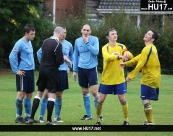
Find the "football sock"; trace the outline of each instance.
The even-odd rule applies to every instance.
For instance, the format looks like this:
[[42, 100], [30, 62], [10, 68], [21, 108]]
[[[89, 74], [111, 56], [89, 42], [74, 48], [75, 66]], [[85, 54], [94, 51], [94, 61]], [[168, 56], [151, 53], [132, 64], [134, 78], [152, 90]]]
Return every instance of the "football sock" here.
[[99, 95], [98, 95], [94, 97], [94, 104], [95, 108], [96, 108], [99, 97]]
[[16, 117], [21, 116], [22, 116], [22, 110], [23, 106], [22, 105], [22, 101], [17, 98], [16, 99], [15, 103], [16, 105]]
[[96, 111], [97, 117], [97, 121], [100, 122], [100, 118], [102, 109], [102, 103], [98, 102], [97, 101]]
[[40, 106], [40, 117], [44, 117], [45, 112], [47, 108], [48, 99], [46, 98], [42, 98], [42, 100]]
[[31, 113], [31, 98], [24, 98], [23, 102], [24, 102], [25, 113], [25, 117], [28, 118], [30, 117]]
[[29, 118], [34, 119], [35, 114], [38, 108], [40, 102], [40, 98], [37, 96], [35, 96], [33, 102], [31, 114], [31, 117]]
[[56, 98], [55, 101], [55, 113], [54, 117], [56, 118], [60, 116], [61, 109], [62, 105], [62, 99]]
[[88, 94], [84, 95], [83, 94], [84, 103], [86, 114], [91, 117], [91, 113], [90, 100], [90, 95]]
[[154, 125], [154, 122], [153, 111], [152, 107], [150, 103], [146, 103], [144, 106], [145, 110], [145, 112], [148, 122], [149, 125]]
[[51, 120], [52, 117], [52, 114], [54, 106], [54, 103], [55, 99], [53, 98], [48, 98], [47, 111], [47, 121], [48, 121], [52, 122], [52, 118]]
[[122, 107], [122, 109], [124, 116], [124, 121], [129, 122], [128, 117], [128, 104], [125, 102], [127, 101], [121, 103]]
[[145, 111], [145, 106], [144, 109], [144, 121], [145, 119], [144, 124], [147, 125], [148, 121], [147, 122], [147, 117]]

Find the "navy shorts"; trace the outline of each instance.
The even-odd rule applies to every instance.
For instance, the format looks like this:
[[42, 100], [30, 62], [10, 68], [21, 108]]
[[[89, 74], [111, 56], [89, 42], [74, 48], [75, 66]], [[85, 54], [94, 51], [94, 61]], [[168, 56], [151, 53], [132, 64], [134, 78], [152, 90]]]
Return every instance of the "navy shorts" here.
[[16, 75], [16, 85], [17, 91], [23, 91], [27, 93], [31, 93], [34, 92], [35, 88], [35, 83], [34, 74], [34, 70], [23, 70], [21, 71], [25, 71], [25, 76], [22, 76]]
[[87, 87], [90, 86], [98, 84], [98, 76], [97, 67], [95, 67], [91, 69], [85, 69], [78, 67], [78, 81], [80, 86], [85, 88], [89, 88]]
[[37, 82], [38, 90], [42, 92], [43, 92], [45, 88], [47, 88], [49, 92], [50, 93], [54, 93], [58, 90], [59, 84], [59, 70], [58, 72], [57, 68], [46, 66], [40, 66], [39, 70], [39, 74]]
[[126, 92], [126, 83], [125, 82], [120, 84], [114, 85], [108, 85], [100, 84], [99, 91], [100, 93], [105, 94], [115, 94], [113, 95], [120, 94], [125, 94]]
[[57, 92], [61, 92], [65, 90], [65, 89], [69, 89], [68, 78], [68, 76], [67, 71], [59, 71], [59, 84]]
[[141, 96], [140, 96], [142, 100], [153, 100], [157, 101], [159, 96], [159, 88], [152, 88], [148, 86], [141, 84]]

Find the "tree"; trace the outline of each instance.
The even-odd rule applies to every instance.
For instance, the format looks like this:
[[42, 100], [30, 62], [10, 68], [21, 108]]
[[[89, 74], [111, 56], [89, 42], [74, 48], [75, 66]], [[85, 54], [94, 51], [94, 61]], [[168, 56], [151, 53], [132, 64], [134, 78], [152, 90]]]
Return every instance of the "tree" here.
[[0, 50], [4, 50], [0, 52], [5, 54], [0, 54], [4, 56], [4, 59], [8, 59], [9, 52], [10, 52], [14, 44], [23, 34], [23, 27], [27, 24], [31, 24], [35, 27], [36, 31], [36, 36], [33, 42], [32, 41], [35, 50], [39, 48], [41, 45], [43, 40], [51, 35], [52, 35], [53, 29], [53, 25], [51, 22], [51, 18], [49, 21], [43, 14], [43, 7], [44, 1], [40, 0], [1, 0], [0, 3], [0, 40], [2, 44]]

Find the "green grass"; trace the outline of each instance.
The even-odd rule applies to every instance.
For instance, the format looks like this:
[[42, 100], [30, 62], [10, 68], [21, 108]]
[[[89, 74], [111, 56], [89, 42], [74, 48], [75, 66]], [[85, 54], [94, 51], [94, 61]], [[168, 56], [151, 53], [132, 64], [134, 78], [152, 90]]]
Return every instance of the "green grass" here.
[[[77, 83], [72, 80], [72, 72], [69, 75], [69, 81], [70, 89], [64, 91], [63, 98], [63, 105], [61, 114], [61, 118], [65, 121], [62, 123], [58, 123], [61, 125], [94, 125], [96, 120], [95, 121], [96, 116], [94, 106], [93, 98], [91, 97], [93, 120], [85, 121], [81, 121], [80, 118], [85, 114], [84, 110], [83, 103], [82, 93], [80, 88]], [[15, 119], [15, 102], [16, 94], [15, 79], [15, 75], [9, 70], [4, 70], [0, 69], [0, 125], [15, 125], [14, 121]], [[155, 124], [160, 125], [173, 125], [173, 98], [172, 83], [173, 79], [172, 75], [162, 75], [160, 88], [159, 101], [151, 101], [152, 106], [154, 111]], [[77, 136], [75, 135], [84, 136], [92, 135], [97, 136], [146, 136], [173, 136], [172, 132], [99, 132], [101, 133], [95, 132], [52, 132], [15, 132], [17, 133], [9, 132], [0, 132], [0, 136], [17, 136], [21, 135], [26, 136], [30, 136], [35, 134], [39, 136], [48, 136], [46, 135], [52, 136], [56, 135], [63, 136]], [[143, 122], [144, 115], [143, 111], [143, 107], [140, 98], [140, 84], [141, 74], [139, 74], [136, 79], [128, 84], [126, 97], [129, 107], [129, 115], [130, 125], [141, 125]], [[121, 125], [123, 121], [123, 116], [121, 106], [116, 95], [108, 95], [104, 103], [102, 113], [104, 120], [102, 124], [107, 125]], [[39, 113], [39, 109], [35, 115], [35, 119], [38, 119]], [[35, 81], [38, 77], [38, 71], [35, 71]], [[34, 97], [37, 91], [37, 86], [33, 96]], [[45, 118], [46, 120], [46, 113]]]

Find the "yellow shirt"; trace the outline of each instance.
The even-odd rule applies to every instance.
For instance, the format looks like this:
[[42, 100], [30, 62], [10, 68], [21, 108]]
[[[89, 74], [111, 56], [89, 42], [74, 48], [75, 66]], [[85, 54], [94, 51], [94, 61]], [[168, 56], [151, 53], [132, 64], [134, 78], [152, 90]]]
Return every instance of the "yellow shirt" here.
[[119, 54], [121, 56], [127, 53], [131, 54], [130, 55], [130, 58], [133, 58], [133, 55], [129, 52], [125, 46], [125, 45], [118, 43], [117, 42], [115, 46], [111, 46], [107, 44], [102, 47], [103, 63], [103, 69], [101, 77], [101, 84], [110, 85], [114, 85], [119, 84], [125, 82], [124, 73], [124, 69], [123, 69], [119, 67], [119, 63], [123, 62], [122, 61], [122, 59], [118, 59], [118, 55], [114, 55], [115, 52]]
[[[129, 61], [125, 62], [125, 65], [129, 67], [130, 66], [136, 65], [135, 69], [129, 73], [128, 77], [133, 80], [137, 75], [140, 70], [142, 69], [142, 75], [141, 84], [143, 84], [153, 88], [158, 88], [160, 84], [160, 79], [161, 75], [160, 64], [158, 57], [157, 49], [156, 48], [153, 44], [150, 44], [143, 48], [141, 54], [140, 54]], [[150, 51], [150, 50], [152, 46], [152, 51], [149, 57], [148, 62], [147, 59], [148, 55]]]

